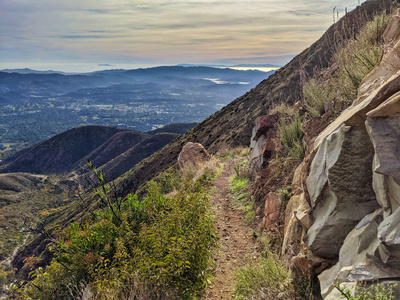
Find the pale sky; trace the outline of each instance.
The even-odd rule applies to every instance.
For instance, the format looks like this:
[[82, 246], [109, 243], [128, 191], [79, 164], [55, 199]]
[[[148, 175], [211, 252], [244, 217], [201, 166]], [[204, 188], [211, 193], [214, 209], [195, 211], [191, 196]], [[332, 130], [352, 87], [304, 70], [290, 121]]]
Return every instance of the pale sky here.
[[357, 5], [357, 1], [333, 0], [240, 1], [206, 0], [149, 0], [145, 1], [137, 0], [0, 0], [0, 68], [29, 66], [42, 64], [48, 66], [60, 66], [64, 64], [109, 64], [109, 67], [125, 65], [168, 65], [182, 63], [209, 64], [234, 64], [238, 63], [261, 64], [284, 64], [319, 38], [332, 23], [332, 9], [336, 6], [342, 17], [345, 6], [350, 10]]

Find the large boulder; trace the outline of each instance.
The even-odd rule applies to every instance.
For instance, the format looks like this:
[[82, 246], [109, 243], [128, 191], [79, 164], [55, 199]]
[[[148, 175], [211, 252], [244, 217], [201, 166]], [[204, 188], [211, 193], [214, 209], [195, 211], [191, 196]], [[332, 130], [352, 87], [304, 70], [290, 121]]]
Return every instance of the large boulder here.
[[189, 164], [195, 165], [196, 164], [200, 162], [206, 161], [210, 159], [210, 156], [204, 146], [198, 143], [196, 143], [188, 142], [182, 149], [178, 157], [178, 163], [180, 167], [183, 167]]

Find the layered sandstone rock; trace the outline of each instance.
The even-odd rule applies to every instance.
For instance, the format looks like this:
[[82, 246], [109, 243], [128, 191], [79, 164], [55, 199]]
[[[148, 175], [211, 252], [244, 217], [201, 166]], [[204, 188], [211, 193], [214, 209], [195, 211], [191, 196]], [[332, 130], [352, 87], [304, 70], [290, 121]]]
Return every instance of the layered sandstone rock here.
[[307, 258], [316, 263], [324, 260], [334, 264], [319, 275], [322, 295], [325, 299], [336, 299], [341, 296], [332, 284], [340, 280], [351, 290], [360, 281], [372, 282], [391, 281], [400, 276], [400, 138], [400, 63], [396, 68], [394, 62], [399, 61], [400, 42], [392, 40], [398, 37], [400, 16], [396, 16], [389, 26], [385, 34], [385, 41], [391, 40], [394, 46], [384, 55], [381, 63], [364, 79], [359, 89], [359, 98], [319, 135], [314, 144], [314, 153], [307, 182], [307, 187], [312, 212], [313, 222], [304, 239], [307, 247]]
[[[309, 163], [304, 162], [297, 168], [292, 185], [293, 196], [286, 207], [284, 237], [282, 251], [282, 255], [290, 260], [294, 269], [313, 269], [319, 276], [322, 296], [326, 299], [340, 299], [340, 292], [332, 286], [339, 280], [350, 290], [354, 290], [360, 280], [372, 284], [377, 282], [392, 283], [400, 278], [400, 60], [400, 15], [396, 15], [390, 23], [384, 35], [387, 48], [381, 62], [362, 82], [358, 91], [358, 97], [353, 104], [319, 134], [310, 150]], [[396, 297], [400, 300], [399, 285]]]

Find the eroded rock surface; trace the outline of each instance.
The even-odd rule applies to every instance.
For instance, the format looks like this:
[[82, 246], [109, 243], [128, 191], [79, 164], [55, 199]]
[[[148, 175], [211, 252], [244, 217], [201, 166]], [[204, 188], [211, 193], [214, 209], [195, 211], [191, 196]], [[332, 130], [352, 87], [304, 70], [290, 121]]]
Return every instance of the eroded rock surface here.
[[[293, 182], [294, 195], [287, 205], [282, 255], [291, 255], [293, 265], [296, 260], [303, 261], [319, 275], [322, 296], [326, 299], [340, 299], [340, 292], [331, 285], [339, 281], [352, 291], [360, 281], [372, 284], [378, 282], [395, 283], [400, 277], [400, 67], [399, 49], [400, 15], [396, 15], [390, 23], [384, 35], [385, 42], [390, 44], [385, 53], [380, 64], [363, 79], [358, 91], [358, 97], [353, 104], [319, 134], [314, 143], [307, 169], [304, 162], [296, 170]], [[307, 176], [305, 188], [303, 178], [299, 174]]]

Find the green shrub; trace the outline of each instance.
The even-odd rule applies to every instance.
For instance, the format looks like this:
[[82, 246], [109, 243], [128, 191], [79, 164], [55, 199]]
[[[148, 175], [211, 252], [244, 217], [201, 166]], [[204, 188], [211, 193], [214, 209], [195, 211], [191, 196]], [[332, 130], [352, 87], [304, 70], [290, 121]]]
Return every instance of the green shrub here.
[[[176, 171], [163, 175], [160, 182], [150, 184], [146, 197], [140, 201], [136, 195], [130, 195], [123, 202], [116, 201], [102, 211], [95, 211], [95, 221], [82, 224], [72, 224], [53, 248], [54, 258], [44, 273], [40, 268], [30, 274], [34, 279], [24, 288], [23, 296], [33, 299], [58, 299], [77, 298], [82, 286], [89, 286], [96, 299], [106, 299], [112, 297], [119, 299], [131, 294], [142, 295], [144, 290], [149, 299], [158, 299], [161, 295], [178, 298], [192, 298], [205, 287], [213, 249], [218, 241], [214, 225], [214, 219], [208, 199], [208, 188], [199, 181], [191, 181], [181, 182], [173, 195], [165, 196], [162, 192], [168, 192], [171, 186], [169, 182], [175, 182]], [[137, 286], [138, 290], [132, 290], [132, 285]]]
[[284, 147], [284, 151], [290, 158], [302, 160], [304, 158], [305, 150], [305, 144], [303, 140], [304, 134], [301, 129], [302, 123], [300, 116], [297, 113], [292, 120], [288, 124], [285, 119], [286, 118], [281, 118], [281, 121], [279, 125], [278, 130], [282, 143]]
[[340, 291], [341, 295], [341, 299], [356, 300], [391, 300], [396, 298], [393, 294], [393, 290], [398, 284], [374, 284], [368, 287], [367, 287], [365, 282], [357, 285], [355, 292], [356, 296], [353, 296], [350, 290], [345, 287], [338, 282], [334, 285], [336, 289]]
[[173, 191], [179, 187], [180, 181], [181, 179], [177, 171], [172, 168], [170, 168], [165, 172], [164, 172], [158, 176], [157, 181], [159, 184], [160, 188], [160, 192], [164, 194], [167, 194]]
[[287, 272], [284, 267], [278, 264], [273, 257], [271, 253], [268, 253], [268, 258], [259, 258], [258, 261], [252, 263], [244, 266], [236, 270], [236, 274], [237, 280], [234, 293], [234, 299], [278, 299], [278, 294], [280, 299], [293, 299], [293, 288], [290, 283]]

